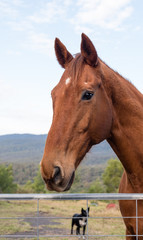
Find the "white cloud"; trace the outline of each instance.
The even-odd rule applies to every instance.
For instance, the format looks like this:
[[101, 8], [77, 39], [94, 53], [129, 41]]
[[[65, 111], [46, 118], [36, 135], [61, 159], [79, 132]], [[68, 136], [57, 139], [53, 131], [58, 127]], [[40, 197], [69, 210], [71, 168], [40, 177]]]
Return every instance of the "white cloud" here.
[[7, 125], [7, 121], [11, 122], [10, 121], [9, 109], [13, 110], [13, 106], [17, 105], [16, 104], [15, 100], [16, 90], [12, 85], [5, 80], [0, 80], [0, 103], [1, 101], [0, 110], [1, 114], [0, 117], [0, 124], [1, 122], [0, 129], [0, 134], [2, 134], [2, 131], [6, 129], [3, 128], [7, 128], [8, 126], [12, 126], [10, 125], [11, 124]]
[[[11, 3], [8, 1], [2, 1], [4, 0], [0, 1], [0, 13], [1, 11], [7, 15], [7, 21], [5, 22], [13, 31], [18, 32], [22, 32], [17, 36], [20, 36], [20, 34], [24, 34], [24, 38], [21, 42], [21, 46], [25, 48], [26, 47], [31, 50], [31, 49], [38, 52], [51, 56], [54, 55], [53, 50], [53, 39], [50, 39], [47, 35], [47, 34], [40, 32], [37, 29], [37, 24], [39, 18], [39, 24], [41, 20], [41, 24], [42, 23], [47, 20], [50, 19], [54, 18], [55, 13], [56, 15], [55, 9], [57, 9], [56, 1], [54, 1], [50, 2], [45, 5], [43, 3], [43, 9], [42, 7], [39, 11], [39, 17], [37, 17], [37, 23], [36, 21], [35, 14], [33, 14], [33, 17], [26, 13], [26, 11], [24, 15], [21, 15], [21, 7], [23, 3], [21, 0], [12, 0]], [[18, 51], [11, 50], [7, 50], [6, 54], [10, 55], [19, 54], [21, 53]], [[27, 4], [22, 6], [28, 8]], [[68, 4], [68, 0], [66, 0], [67, 2], [67, 6]], [[42, 3], [40, 3], [40, 6], [42, 6]], [[13, 14], [15, 17], [17, 18], [13, 18]], [[17, 32], [13, 34], [17, 35]], [[60, 12], [58, 9], [59, 13], [60, 15]], [[48, 14], [46, 17], [46, 13]]]
[[91, 27], [95, 26], [99, 26], [104, 28], [117, 30], [118, 29], [122, 27], [123, 26], [121, 26], [124, 20], [130, 16], [133, 10], [132, 6], [131, 5], [131, 0], [117, 0], [119, 1], [111, 0], [83, 0], [78, 0], [77, 3], [78, 8], [79, 6], [79, 10], [72, 20], [72, 22], [76, 27], [79, 26], [88, 25]]
[[60, 19], [58, 18], [63, 18], [65, 16], [66, 10], [69, 6], [71, 1], [67, 0], [63, 1], [59, 0], [53, 0], [48, 2], [43, 6], [42, 6], [40, 10], [36, 13], [29, 17], [30, 20], [36, 23], [44, 23], [55, 22]]
[[1, 17], [4, 16], [10, 15], [12, 17], [16, 17], [17, 13], [17, 12], [12, 6], [7, 3], [9, 2], [4, 1], [0, 1], [0, 13]]
[[39, 52], [43, 54], [45, 54], [49, 56], [53, 56], [54, 55], [53, 51], [54, 47], [53, 44], [53, 40], [49, 38], [46, 34], [41, 33], [29, 32], [27, 42], [25, 45], [30, 48]]
[[136, 26], [134, 30], [135, 31], [141, 31], [142, 29], [142, 27], [140, 26]]
[[21, 32], [25, 31], [29, 31], [30, 29], [30, 31], [34, 29], [34, 27], [30, 21], [26, 19], [24, 20], [19, 21], [21, 20], [18, 21], [8, 21], [7, 23], [11, 28], [12, 30]]
[[[123, 24], [124, 20], [130, 16], [133, 10], [131, 4], [131, 0], [117, 0], [119, 1], [111, 0], [77, 0], [77, 3], [73, 0], [58, 0], [40, 1], [37, 8], [34, 7], [34, 3], [27, 5], [21, 0], [0, 0], [0, 15], [2, 12], [4, 16], [8, 15], [12, 18], [8, 18], [7, 23], [12, 30], [24, 33], [23, 43], [20, 45], [29, 47], [34, 50], [51, 56], [53, 55], [53, 39], [51, 39], [44, 33], [42, 33], [42, 27], [39, 33], [39, 24], [50, 23], [63, 21], [67, 24], [73, 24], [75, 31], [80, 32], [86, 32], [87, 34], [92, 33], [96, 26], [101, 27], [108, 29], [112, 29], [117, 30], [123, 28]], [[24, 14], [21, 14], [23, 10], [22, 5], [25, 9]], [[31, 12], [26, 11], [26, 9], [30, 9]]]
[[9, 16], [13, 18], [16, 18], [18, 15], [18, 7], [23, 6], [23, 4], [22, 0], [10, 0], [12, 1], [5, 0], [1, 0], [0, 3], [0, 15], [1, 17], [5, 17]]
[[75, 30], [76, 32], [81, 34], [83, 32], [87, 34], [91, 34], [89, 33], [93, 32], [93, 30], [87, 26], [87, 27], [83, 25], [78, 24], [76, 25], [75, 23]]
[[1, 102], [4, 100], [6, 100], [8, 96], [13, 94], [13, 90], [14, 90], [11, 84], [10, 84], [2, 77], [1, 76], [0, 83], [0, 98]]
[[24, 2], [21, 0], [12, 0], [11, 2], [14, 4], [12, 5], [19, 6], [17, 7], [22, 6], [24, 5]]
[[17, 56], [21, 54], [21, 52], [20, 51], [8, 50], [7, 51], [7, 55], [13, 55], [13, 56], [17, 55]]

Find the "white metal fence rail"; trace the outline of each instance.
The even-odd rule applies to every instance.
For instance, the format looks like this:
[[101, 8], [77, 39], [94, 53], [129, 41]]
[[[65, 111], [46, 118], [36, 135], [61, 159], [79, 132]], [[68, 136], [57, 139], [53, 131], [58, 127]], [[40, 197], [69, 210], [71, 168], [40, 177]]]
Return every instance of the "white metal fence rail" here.
[[[40, 235], [39, 232], [39, 219], [42, 218], [44, 219], [51, 218], [53, 217], [40, 217], [39, 214], [39, 200], [86, 200], [87, 210], [89, 204], [89, 200], [134, 200], [136, 203], [136, 216], [131, 217], [131, 216], [125, 217], [128, 218], [135, 218], [136, 220], [136, 235], [132, 235], [132, 237], [134, 237], [138, 240], [140, 236], [142, 236], [143, 238], [143, 235], [139, 235], [138, 234], [138, 219], [143, 217], [138, 216], [138, 200], [143, 200], [143, 194], [117, 194], [119, 193], [113, 194], [112, 193], [108, 194], [104, 193], [100, 194], [96, 194], [92, 193], [94, 194], [0, 194], [0, 201], [21, 200], [36, 200], [37, 202], [37, 215], [34, 217], [26, 217], [27, 218], [33, 219], [34, 218], [37, 222], [37, 234], [35, 235], [0, 235], [0, 238], [6, 239], [7, 238], [15, 238], [13, 239], [20, 238], [37, 238], [37, 240], [39, 240], [39, 238], [50, 238], [55, 237], [53, 238], [59, 237], [63, 238], [66, 237], [70, 238], [71, 237], [79, 237], [76, 235]], [[90, 237], [97, 237], [95, 238], [102, 237], [110, 237], [114, 239], [114, 237], [124, 237], [127, 235], [91, 235], [88, 231], [88, 218], [87, 221], [87, 228], [86, 233], [85, 235], [87, 240]], [[3, 217], [0, 216], [0, 219], [25, 219], [25, 217]], [[119, 217], [108, 217], [111, 218], [121, 218]], [[64, 217], [59, 217], [60, 219], [64, 219]], [[65, 219], [71, 219], [71, 217], [67, 218]], [[94, 218], [98, 218], [100, 217], [96, 217]]]

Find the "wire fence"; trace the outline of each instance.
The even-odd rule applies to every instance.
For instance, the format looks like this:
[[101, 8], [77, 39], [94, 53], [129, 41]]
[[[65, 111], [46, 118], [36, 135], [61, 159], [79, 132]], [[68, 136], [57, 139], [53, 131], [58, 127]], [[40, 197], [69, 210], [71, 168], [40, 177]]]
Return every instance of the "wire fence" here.
[[[106, 220], [107, 219], [111, 219], [115, 222], [115, 219], [122, 219], [122, 216], [91, 216], [87, 217], [86, 233], [83, 239], [112, 239], [118, 238], [119, 239], [125, 239], [126, 236], [131, 237], [134, 239], [139, 240], [141, 236], [143, 240], [143, 235], [139, 235], [138, 233], [139, 219], [143, 218], [142, 216], [138, 216], [138, 201], [143, 199], [143, 194], [105, 194], [100, 194], [0, 194], [0, 201], [6, 202], [6, 201], [10, 202], [21, 201], [32, 201], [36, 202], [36, 212], [35, 216], [22, 216], [18, 217], [12, 216], [8, 216], [0, 215], [0, 221], [9, 220], [13, 221], [17, 220], [21, 220], [26, 219], [27, 221], [33, 219], [35, 222], [35, 227], [36, 231], [32, 234], [7, 234], [5, 233], [0, 235], [1, 239], [13, 238], [14, 239], [38, 239], [36, 240], [43, 239], [51, 239], [55, 238], [66, 239], [75, 239], [79, 237], [78, 235], [64, 234], [63, 233], [59, 234], [53, 234], [45, 232], [46, 233], [41, 234], [40, 230], [41, 228], [40, 223], [41, 219], [43, 221], [49, 220], [51, 221], [56, 219], [62, 221], [63, 219], [67, 221], [71, 221], [72, 216], [66, 217], [62, 217], [65, 215], [59, 217], [47, 216], [40, 216], [39, 202], [43, 200], [47, 202], [48, 200], [52, 201], [54, 200], [59, 201], [67, 201], [71, 200], [74, 201], [85, 200], [85, 204], [87, 210], [90, 204], [91, 207], [91, 201], [103, 201], [108, 200], [112, 201], [121, 200], [134, 200], [136, 208], [136, 216], [127, 216], [124, 218], [135, 218], [136, 224], [136, 235], [129, 235], [112, 233], [110, 234], [105, 232], [104, 234], [98, 233], [100, 234], [91, 233], [89, 226], [89, 221], [93, 219], [102, 219]], [[74, 214], [74, 208], [73, 211]]]

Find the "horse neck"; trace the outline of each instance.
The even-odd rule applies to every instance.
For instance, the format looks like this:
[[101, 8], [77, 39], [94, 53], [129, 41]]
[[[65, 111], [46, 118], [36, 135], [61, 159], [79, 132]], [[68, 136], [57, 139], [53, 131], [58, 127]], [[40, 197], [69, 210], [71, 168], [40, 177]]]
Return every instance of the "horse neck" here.
[[106, 65], [102, 62], [102, 68], [104, 76], [104, 81], [103, 79], [104, 86], [111, 103], [113, 115], [113, 123], [111, 131], [111, 137], [107, 140], [119, 158], [123, 165], [128, 175], [132, 175], [137, 176], [142, 178], [143, 164], [143, 149], [142, 145], [143, 139], [143, 96], [132, 84], [117, 73], [111, 69]]

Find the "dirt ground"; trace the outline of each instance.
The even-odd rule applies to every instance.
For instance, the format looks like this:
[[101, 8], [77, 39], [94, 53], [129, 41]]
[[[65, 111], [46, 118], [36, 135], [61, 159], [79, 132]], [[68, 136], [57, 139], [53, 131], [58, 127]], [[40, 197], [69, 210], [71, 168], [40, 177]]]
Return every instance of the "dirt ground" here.
[[[51, 236], [58, 235], [70, 235], [70, 229], [68, 230], [62, 227], [62, 223], [56, 221], [56, 216], [50, 216], [47, 213], [43, 212], [40, 211], [39, 213], [38, 224], [39, 231], [39, 235], [53, 235]], [[26, 218], [26, 215], [25, 218], [24, 217], [23, 222], [28, 222], [30, 224], [31, 228], [31, 230], [30, 231], [22, 232], [16, 232], [15, 235], [37, 235], [37, 218]], [[52, 217], [52, 219], [47, 219], [49, 218], [47, 217]], [[45, 218], [46, 216], [47, 218]], [[53, 218], [55, 217], [55, 219]]]

